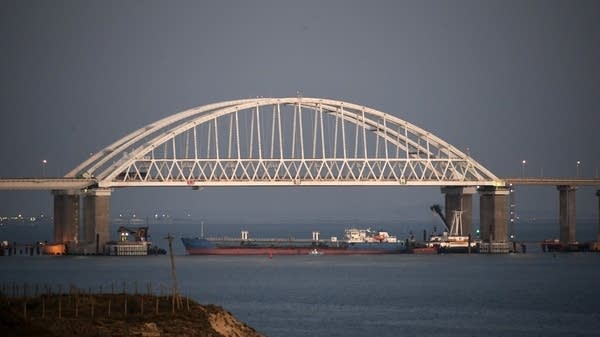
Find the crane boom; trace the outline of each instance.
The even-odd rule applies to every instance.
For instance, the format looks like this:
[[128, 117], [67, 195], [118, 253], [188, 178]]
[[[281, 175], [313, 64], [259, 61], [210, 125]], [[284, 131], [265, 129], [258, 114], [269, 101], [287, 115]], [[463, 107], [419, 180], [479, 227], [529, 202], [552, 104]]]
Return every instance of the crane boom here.
[[446, 228], [446, 232], [450, 230], [450, 226], [449, 226], [445, 217], [441, 211], [441, 207], [439, 205], [435, 204], [431, 206], [430, 209], [440, 217]]

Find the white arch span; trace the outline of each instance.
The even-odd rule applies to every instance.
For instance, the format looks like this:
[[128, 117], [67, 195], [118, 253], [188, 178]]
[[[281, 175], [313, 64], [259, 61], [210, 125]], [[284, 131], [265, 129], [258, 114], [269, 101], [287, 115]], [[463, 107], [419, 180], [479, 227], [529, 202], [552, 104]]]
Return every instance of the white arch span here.
[[100, 187], [153, 186], [235, 186], [254, 185], [261, 186], [284, 185], [401, 185], [466, 186], [484, 185], [501, 186], [503, 182], [471, 157], [429, 132], [395, 116], [357, 104], [323, 98], [290, 97], [286, 98], [259, 98], [228, 101], [197, 107], [169, 116], [133, 132], [103, 149], [69, 172], [66, 177], [94, 177]]

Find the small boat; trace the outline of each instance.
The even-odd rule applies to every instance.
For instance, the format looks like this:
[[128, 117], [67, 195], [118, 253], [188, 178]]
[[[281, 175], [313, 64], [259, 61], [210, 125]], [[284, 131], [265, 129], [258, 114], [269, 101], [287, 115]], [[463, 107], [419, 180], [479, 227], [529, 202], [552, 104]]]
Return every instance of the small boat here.
[[308, 254], [309, 255], [322, 255], [325, 253], [321, 251], [319, 251], [319, 250], [315, 248], [315, 249], [310, 250]]

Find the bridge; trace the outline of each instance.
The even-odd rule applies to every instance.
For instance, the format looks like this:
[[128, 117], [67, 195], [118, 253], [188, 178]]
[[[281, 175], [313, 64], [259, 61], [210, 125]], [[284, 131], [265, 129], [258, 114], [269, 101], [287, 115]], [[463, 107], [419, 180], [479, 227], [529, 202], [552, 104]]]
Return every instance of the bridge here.
[[[518, 178], [500, 179], [470, 156], [433, 134], [393, 115], [353, 103], [321, 98], [288, 97], [284, 98], [258, 98], [227, 101], [196, 107], [167, 117], [136, 130], [99, 151], [62, 177], [55, 179], [0, 179], [0, 189], [48, 189], [54, 192], [55, 241], [94, 244], [96, 251], [101, 251], [109, 236], [109, 197], [115, 189], [129, 187], [186, 187], [195, 189], [208, 186], [440, 186], [445, 195], [447, 218], [453, 210], [463, 209], [463, 229], [471, 232], [472, 194], [480, 193], [480, 222], [482, 239], [489, 242], [503, 242], [507, 240], [507, 203], [510, 184], [546, 184], [569, 187], [561, 191], [561, 215], [563, 200], [574, 201], [574, 186], [600, 185], [600, 180], [572, 179], [536, 179]], [[565, 202], [566, 234], [560, 238], [566, 242], [574, 240], [574, 202]], [[79, 238], [79, 206], [83, 199], [83, 231]]]
[[66, 177], [94, 177], [102, 188], [137, 186], [186, 186], [295, 185], [299, 184], [320, 185], [454, 185], [467, 186], [500, 184], [499, 179], [477, 162], [448, 143], [420, 128], [396, 117], [370, 108], [350, 103], [317, 98], [262, 98], [231, 101], [203, 106], [178, 113], [137, 130], [105, 148], [68, 173]]
[[0, 178], [0, 190], [83, 190], [97, 184], [94, 179], [61, 178]]
[[510, 177], [506, 178], [502, 178], [506, 185], [520, 185], [543, 186], [600, 186], [600, 178], [569, 178], [565, 177], [561, 178], [527, 177]]

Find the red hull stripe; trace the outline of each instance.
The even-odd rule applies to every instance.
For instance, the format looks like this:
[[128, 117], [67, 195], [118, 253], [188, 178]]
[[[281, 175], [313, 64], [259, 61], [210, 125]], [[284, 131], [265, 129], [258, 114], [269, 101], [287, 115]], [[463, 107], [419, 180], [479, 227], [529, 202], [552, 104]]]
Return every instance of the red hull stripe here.
[[[271, 255], [308, 255], [312, 248], [235, 248], [191, 248], [187, 249], [188, 254], [193, 255]], [[326, 255], [342, 255], [375, 254], [393, 254], [404, 253], [400, 250], [377, 250], [355, 249], [334, 249], [331, 248], [327, 249], [319, 249], [319, 251]]]

